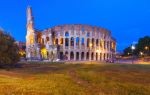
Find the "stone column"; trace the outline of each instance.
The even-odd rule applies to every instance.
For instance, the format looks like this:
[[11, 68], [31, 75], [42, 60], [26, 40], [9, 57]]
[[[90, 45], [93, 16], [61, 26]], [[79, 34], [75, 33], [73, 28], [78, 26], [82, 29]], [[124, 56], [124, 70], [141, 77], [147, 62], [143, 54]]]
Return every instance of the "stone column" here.
[[68, 60], [70, 60], [70, 51], [68, 51]]
[[76, 61], [76, 51], [74, 51], [74, 61]]
[[102, 61], [102, 53], [100, 53], [99, 58], [100, 61]]
[[82, 45], [80, 44], [82, 43], [82, 39], [83, 38], [79, 37], [79, 49], [82, 49]]
[[71, 38], [69, 36], [68, 41], [69, 43], [68, 46], [69, 51], [71, 48]]
[[97, 54], [98, 58], [97, 58], [99, 62], [100, 60], [100, 53], [99, 52]]
[[108, 53], [110, 50], [110, 41], [108, 41]]
[[85, 50], [87, 50], [87, 38], [85, 36], [84, 41]]
[[88, 53], [84, 51], [84, 60], [86, 60], [86, 53]]
[[104, 61], [104, 53], [101, 53], [101, 61]]
[[74, 39], [74, 49], [76, 49], [76, 36]]
[[93, 54], [94, 52], [94, 58], [93, 58], [95, 62], [96, 60], [96, 52], [94, 50]]
[[91, 49], [89, 52], [89, 61], [91, 61], [92, 57], [91, 56], [92, 52], [91, 54]]
[[79, 62], [81, 59], [81, 52], [79, 50]]
[[63, 39], [63, 50], [65, 50], [65, 36]]

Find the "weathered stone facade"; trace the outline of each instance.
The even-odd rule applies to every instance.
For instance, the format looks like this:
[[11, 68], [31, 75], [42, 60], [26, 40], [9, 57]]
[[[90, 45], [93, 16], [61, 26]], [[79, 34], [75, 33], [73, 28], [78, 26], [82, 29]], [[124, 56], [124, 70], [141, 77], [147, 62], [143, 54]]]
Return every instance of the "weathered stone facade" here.
[[110, 59], [113, 59], [116, 51], [116, 43], [115, 39], [112, 38], [111, 33], [111, 32], [106, 29], [99, 27], [87, 25], [78, 24], [60, 25], [41, 31], [34, 30], [34, 27], [32, 13], [31, 9], [29, 6], [27, 13], [28, 14], [27, 19], [27, 26], [26, 47], [27, 49], [26, 50], [27, 58], [30, 59], [47, 59], [51, 61], [54, 60], [54, 61], [58, 59], [62, 60], [83, 61], [93, 60], [96, 61], [102, 61]]

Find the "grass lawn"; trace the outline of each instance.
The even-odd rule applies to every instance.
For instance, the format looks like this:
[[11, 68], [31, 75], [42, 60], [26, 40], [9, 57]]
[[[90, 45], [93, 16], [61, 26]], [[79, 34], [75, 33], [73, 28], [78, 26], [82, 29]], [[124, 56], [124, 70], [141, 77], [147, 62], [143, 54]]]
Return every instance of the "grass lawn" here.
[[22, 68], [18, 68], [10, 69], [9, 71], [2, 69], [0, 69], [0, 95], [150, 95], [150, 65], [131, 65], [123, 64], [125, 65], [117, 64], [64, 64], [41, 64], [33, 65], [35, 64], [31, 64], [29, 65], [25, 65], [24, 64]]

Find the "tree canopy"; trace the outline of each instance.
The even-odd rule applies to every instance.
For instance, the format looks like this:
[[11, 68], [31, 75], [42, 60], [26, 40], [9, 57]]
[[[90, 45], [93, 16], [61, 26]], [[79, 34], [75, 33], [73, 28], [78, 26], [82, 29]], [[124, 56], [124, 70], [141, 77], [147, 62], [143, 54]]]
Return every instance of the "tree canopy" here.
[[0, 30], [0, 63], [3, 64], [10, 64], [15, 63], [19, 61], [19, 55], [18, 51], [19, 49], [17, 45], [16, 46], [15, 41], [13, 37], [11, 36], [9, 35], [11, 34], [4, 32], [6, 31]]

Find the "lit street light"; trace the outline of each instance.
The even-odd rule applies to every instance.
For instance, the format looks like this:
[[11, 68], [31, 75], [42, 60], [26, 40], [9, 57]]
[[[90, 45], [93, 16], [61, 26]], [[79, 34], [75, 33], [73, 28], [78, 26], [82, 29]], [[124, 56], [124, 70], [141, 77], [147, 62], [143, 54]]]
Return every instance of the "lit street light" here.
[[148, 46], [145, 46], [145, 50], [148, 50]]
[[149, 47], [147, 46], [144, 47], [145, 51], [145, 53], [148, 57], [148, 53]]
[[143, 52], [140, 52], [140, 55], [143, 56]]
[[135, 46], [132, 45], [131, 48], [133, 50], [135, 50]]
[[131, 46], [132, 54], [132, 63], [133, 65], [134, 54], [133, 53], [135, 49], [135, 46], [133, 45]]

